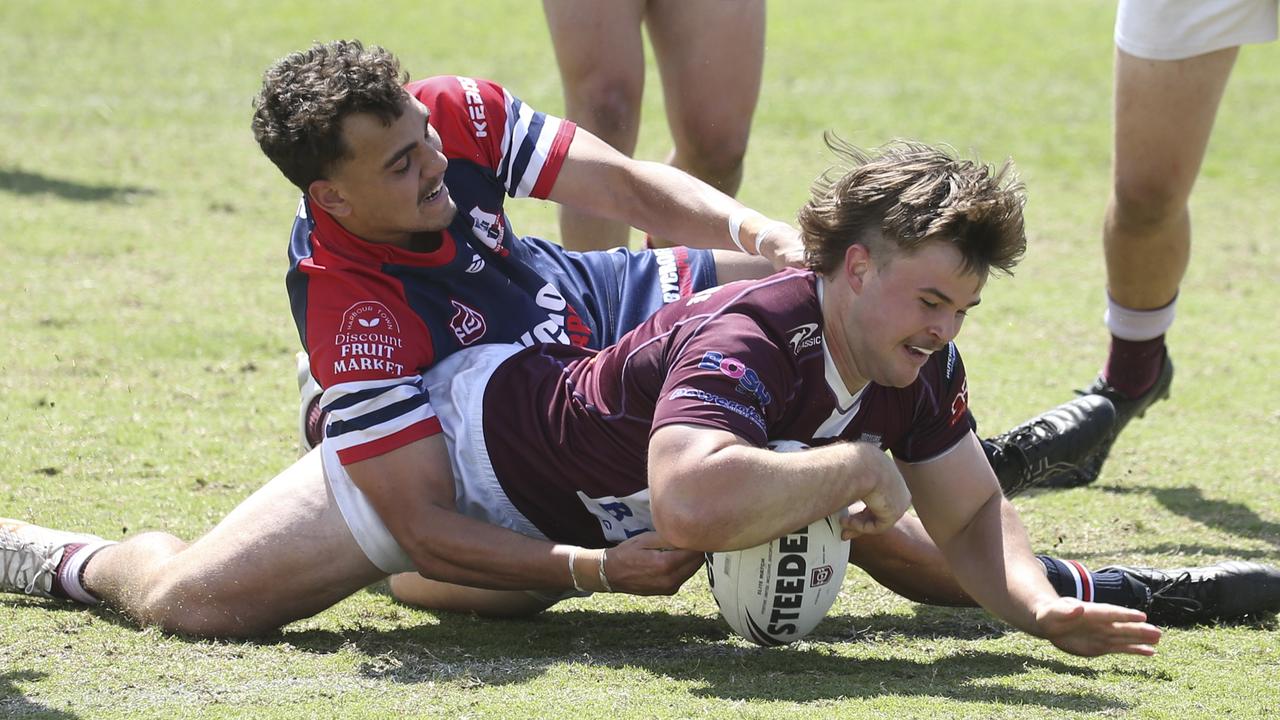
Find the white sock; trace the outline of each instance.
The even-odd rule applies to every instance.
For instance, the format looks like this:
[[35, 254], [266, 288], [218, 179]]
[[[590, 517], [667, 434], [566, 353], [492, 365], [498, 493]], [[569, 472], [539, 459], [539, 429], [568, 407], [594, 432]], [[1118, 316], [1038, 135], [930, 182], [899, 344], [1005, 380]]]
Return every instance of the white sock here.
[[85, 544], [76, 550], [69, 558], [65, 558], [59, 573], [59, 582], [64, 592], [73, 600], [88, 605], [98, 605], [101, 601], [90, 593], [83, 585], [81, 581], [81, 571], [90, 558], [100, 550], [106, 547], [117, 543], [112, 541], [96, 540]]
[[1106, 325], [1114, 337], [1124, 340], [1137, 342], [1154, 339], [1166, 333], [1174, 322], [1177, 296], [1165, 306], [1151, 310], [1136, 310], [1119, 305], [1108, 294], [1106, 311], [1104, 318]]

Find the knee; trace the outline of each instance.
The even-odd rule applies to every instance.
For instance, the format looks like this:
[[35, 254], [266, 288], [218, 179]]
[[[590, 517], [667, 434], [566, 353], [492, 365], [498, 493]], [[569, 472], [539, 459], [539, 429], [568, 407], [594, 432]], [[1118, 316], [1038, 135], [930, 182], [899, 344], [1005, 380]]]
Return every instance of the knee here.
[[641, 93], [639, 89], [626, 82], [609, 79], [588, 79], [572, 90], [568, 99], [573, 120], [612, 145], [618, 146], [637, 131], [640, 112]]
[[1128, 177], [1122, 175], [1116, 179], [1113, 191], [1111, 214], [1113, 222], [1124, 227], [1139, 229], [1159, 227], [1179, 217], [1185, 212], [1189, 193], [1171, 178], [1152, 175]]
[[688, 172], [725, 192], [733, 194], [741, 178], [747, 145], [747, 136], [745, 132], [740, 133], [713, 124], [686, 129], [677, 135], [676, 162]]

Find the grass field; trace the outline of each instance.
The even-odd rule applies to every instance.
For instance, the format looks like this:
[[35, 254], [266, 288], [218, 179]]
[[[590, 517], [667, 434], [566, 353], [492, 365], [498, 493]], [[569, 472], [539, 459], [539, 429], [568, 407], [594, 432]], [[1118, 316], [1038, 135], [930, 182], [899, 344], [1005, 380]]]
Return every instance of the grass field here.
[[[251, 98], [271, 60], [320, 38], [357, 37], [396, 50], [414, 76], [457, 73], [494, 78], [539, 109], [560, 113], [559, 81], [538, 3], [494, 0], [423, 3], [67, 1], [8, 0], [0, 7], [0, 283], [0, 514], [117, 537], [149, 528], [196, 536], [294, 457], [293, 329], [282, 282], [296, 193], [260, 155], [248, 129]], [[840, 602], [806, 643], [763, 651], [729, 635], [700, 576], [671, 599], [600, 597], [569, 602], [531, 621], [501, 622], [426, 613], [396, 605], [377, 587], [261, 642], [205, 642], [137, 630], [118, 615], [14, 596], [0, 597], [0, 718], [560, 717], [1248, 718], [1280, 716], [1280, 628], [1275, 619], [1168, 632], [1155, 658], [1074, 659], [973, 611], [930, 608], [902, 601], [851, 568]], [[866, 147], [900, 136], [945, 143], [992, 160], [1013, 156], [1029, 189], [1029, 253], [1016, 279], [993, 282], [962, 336], [974, 409], [989, 434], [1067, 398], [1096, 372], [1106, 348], [1099, 227], [1108, 187], [1112, 2], [990, 0], [922, 3], [777, 0], [770, 7], [766, 74], [741, 197], [762, 211], [789, 218], [829, 159], [820, 140], [825, 129]], [[1178, 370], [1173, 397], [1127, 431], [1096, 486], [1019, 500], [1036, 548], [1089, 563], [1203, 564], [1234, 557], [1280, 564], [1280, 320], [1280, 222], [1280, 45], [1242, 52], [1194, 198], [1195, 252], [1170, 340]], [[661, 159], [668, 149], [659, 93], [652, 68], [639, 155]], [[547, 205], [525, 200], [510, 206], [519, 231], [556, 238], [555, 215]]]

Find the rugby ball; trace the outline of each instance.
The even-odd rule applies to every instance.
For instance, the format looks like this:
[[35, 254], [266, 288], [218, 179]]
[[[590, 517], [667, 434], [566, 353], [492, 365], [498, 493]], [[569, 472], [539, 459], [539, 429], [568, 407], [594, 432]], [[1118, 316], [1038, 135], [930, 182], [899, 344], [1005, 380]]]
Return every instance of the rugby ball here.
[[[841, 539], [840, 519], [847, 512], [842, 510], [808, 526], [756, 547], [735, 551], [707, 553], [706, 571], [709, 584], [722, 616], [738, 635], [763, 646], [785, 645], [803, 638], [819, 624], [835, 601], [843, 582], [848, 562], [850, 541]], [[769, 447], [780, 452], [804, 450], [808, 446], [797, 441], [782, 440], [770, 442]]]
[[840, 539], [842, 511], [765, 544], [737, 551], [707, 553], [707, 579], [721, 614], [733, 630], [743, 637], [762, 646], [786, 645], [803, 638], [823, 620], [839, 593], [849, 560], [849, 541]]

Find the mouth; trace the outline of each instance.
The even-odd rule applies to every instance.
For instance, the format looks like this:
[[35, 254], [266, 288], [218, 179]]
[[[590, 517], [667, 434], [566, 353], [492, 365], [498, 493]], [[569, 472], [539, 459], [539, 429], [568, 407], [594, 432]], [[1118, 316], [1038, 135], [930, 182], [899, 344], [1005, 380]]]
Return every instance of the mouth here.
[[443, 179], [442, 177], [431, 190], [422, 196], [420, 200], [420, 204], [426, 204], [432, 202], [443, 194], [445, 189]]
[[931, 348], [923, 346], [908, 344], [904, 344], [905, 349], [910, 356], [922, 362], [928, 359], [931, 354], [937, 350], [937, 348]]

